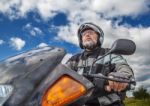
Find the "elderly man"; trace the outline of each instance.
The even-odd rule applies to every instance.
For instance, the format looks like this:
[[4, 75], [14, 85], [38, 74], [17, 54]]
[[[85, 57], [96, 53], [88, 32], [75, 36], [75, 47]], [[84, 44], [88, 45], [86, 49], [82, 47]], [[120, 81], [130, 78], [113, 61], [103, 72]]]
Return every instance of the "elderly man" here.
[[[92, 23], [83, 23], [78, 30], [78, 34], [79, 44], [82, 49], [84, 49], [84, 51], [71, 57], [66, 64], [69, 67], [76, 72], [81, 75], [88, 73], [89, 73], [90, 68], [94, 60], [103, 55], [109, 50], [101, 47], [104, 38], [104, 34], [101, 28], [98, 26]], [[93, 94], [90, 99], [89, 99], [85, 105], [88, 106], [123, 106], [123, 100], [125, 96], [125, 92], [128, 85], [127, 83], [123, 83], [112, 81], [107, 81], [102, 79], [90, 78], [86, 77], [96, 85], [95, 82], [100, 82], [97, 84], [101, 85], [99, 88], [99, 86], [95, 89]], [[133, 71], [132, 70], [123, 57], [119, 55], [112, 54], [105, 57], [105, 58], [95, 64], [93, 68], [92, 73], [97, 74], [97, 73], [101, 73], [106, 76], [112, 77], [116, 77], [118, 76], [122, 78], [133, 79], [134, 79]]]

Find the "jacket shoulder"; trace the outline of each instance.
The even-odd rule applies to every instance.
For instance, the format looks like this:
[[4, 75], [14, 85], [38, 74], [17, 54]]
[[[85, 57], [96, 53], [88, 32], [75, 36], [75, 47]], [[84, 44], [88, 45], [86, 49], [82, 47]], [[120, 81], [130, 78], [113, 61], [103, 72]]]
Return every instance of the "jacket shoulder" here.
[[103, 55], [107, 53], [110, 49], [108, 48], [101, 48], [100, 50], [100, 54]]
[[79, 59], [81, 55], [81, 53], [78, 53], [74, 55], [68, 60], [71, 61], [77, 61], [75, 62], [79, 61]]

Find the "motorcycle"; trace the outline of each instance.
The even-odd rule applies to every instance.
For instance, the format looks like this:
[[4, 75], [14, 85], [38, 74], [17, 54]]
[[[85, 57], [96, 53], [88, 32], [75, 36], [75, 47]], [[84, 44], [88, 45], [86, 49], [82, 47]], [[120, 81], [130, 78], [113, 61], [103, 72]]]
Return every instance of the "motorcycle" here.
[[[91, 73], [93, 66], [96, 62], [97, 61], [103, 58], [109, 54], [113, 54], [130, 55], [134, 53], [136, 48], [135, 44], [133, 41], [125, 39], [118, 39], [118, 40], [114, 42], [114, 43], [110, 49], [106, 54], [94, 61], [90, 69], [89, 73], [83, 76], [78, 74], [78, 73], [61, 64], [61, 61], [66, 53], [66, 51], [62, 48], [48, 46], [41, 48], [31, 50], [9, 58], [0, 62], [0, 106], [65, 106], [69, 105], [79, 106], [83, 106], [88, 99], [89, 99], [92, 94], [93, 90], [95, 89], [95, 85], [84, 76], [86, 76], [94, 78], [98, 78], [108, 80], [122, 82], [129, 83], [129, 85], [135, 85], [135, 81], [126, 79], [122, 80], [121, 79], [119, 80], [114, 78], [110, 78], [99, 73], [100, 74], [93, 74]], [[132, 88], [132, 86], [129, 87]]]

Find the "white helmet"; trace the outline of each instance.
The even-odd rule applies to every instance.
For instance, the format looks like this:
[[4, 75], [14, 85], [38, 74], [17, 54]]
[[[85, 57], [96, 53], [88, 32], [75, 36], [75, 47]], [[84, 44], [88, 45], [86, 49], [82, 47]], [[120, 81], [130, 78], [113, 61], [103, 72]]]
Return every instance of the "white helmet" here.
[[104, 34], [101, 28], [98, 26], [92, 23], [85, 23], [81, 25], [78, 30], [78, 34], [79, 44], [82, 49], [83, 49], [82, 40], [82, 33], [86, 30], [90, 29], [95, 31], [98, 35], [98, 37], [97, 46], [101, 46], [103, 42], [104, 38]]

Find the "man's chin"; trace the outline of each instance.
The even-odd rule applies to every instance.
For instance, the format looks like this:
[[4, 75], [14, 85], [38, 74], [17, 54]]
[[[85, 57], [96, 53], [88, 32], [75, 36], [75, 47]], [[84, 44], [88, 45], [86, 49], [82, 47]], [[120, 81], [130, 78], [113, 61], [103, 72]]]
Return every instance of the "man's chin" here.
[[92, 42], [87, 42], [89, 43], [85, 43], [83, 46], [85, 49], [92, 50], [96, 47], [96, 44]]

